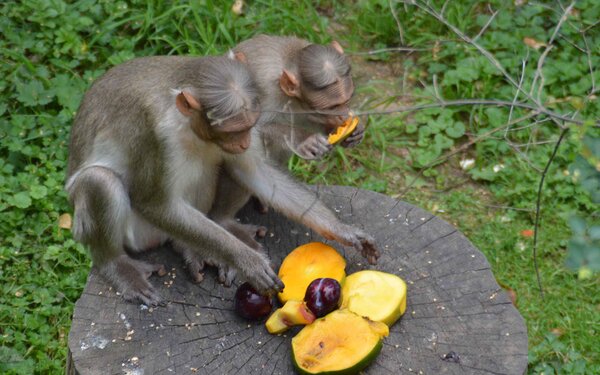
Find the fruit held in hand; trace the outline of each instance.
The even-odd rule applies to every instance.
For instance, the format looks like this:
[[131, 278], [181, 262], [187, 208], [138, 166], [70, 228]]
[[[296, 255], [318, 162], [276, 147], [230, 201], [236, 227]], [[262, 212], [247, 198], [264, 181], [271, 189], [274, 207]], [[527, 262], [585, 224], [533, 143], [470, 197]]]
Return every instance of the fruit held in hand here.
[[315, 315], [311, 312], [303, 301], [288, 300], [282, 308], [277, 309], [269, 318], [266, 322], [265, 325], [269, 333], [274, 334], [278, 334], [284, 332], [294, 325], [306, 325], [312, 323], [316, 319]]
[[311, 282], [307, 288], [304, 300], [308, 308], [318, 317], [322, 317], [326, 315], [337, 308], [340, 299], [341, 291], [341, 286], [337, 280], [330, 278], [318, 278]]
[[295, 367], [301, 374], [357, 374], [372, 362], [380, 352], [384, 336], [388, 336], [389, 332], [388, 326], [382, 323], [369, 320], [347, 310], [336, 310], [325, 317], [318, 319], [313, 323], [303, 328], [292, 340], [292, 355]]
[[254, 320], [260, 319], [268, 315], [272, 309], [272, 300], [269, 296], [265, 296], [258, 293], [250, 284], [246, 282], [241, 285], [236, 291], [234, 300], [236, 313], [245, 319]]
[[285, 286], [284, 290], [278, 294], [280, 300], [283, 304], [289, 300], [303, 300], [308, 286], [312, 281], [318, 278], [332, 278], [342, 284], [345, 277], [345, 269], [346, 263], [343, 257], [332, 247], [319, 242], [313, 242], [301, 246], [292, 251], [283, 261], [278, 273], [279, 277]]
[[406, 284], [401, 278], [393, 274], [369, 270], [364, 270], [352, 274], [347, 277], [342, 288], [342, 299], [341, 308], [346, 308], [360, 316], [367, 317], [374, 321], [382, 322], [390, 326], [395, 323], [406, 310]]
[[351, 112], [349, 116], [343, 124], [337, 127], [334, 133], [329, 134], [328, 138], [328, 142], [332, 145], [339, 143], [345, 139], [350, 136], [357, 126], [359, 122], [359, 117], [355, 117]]

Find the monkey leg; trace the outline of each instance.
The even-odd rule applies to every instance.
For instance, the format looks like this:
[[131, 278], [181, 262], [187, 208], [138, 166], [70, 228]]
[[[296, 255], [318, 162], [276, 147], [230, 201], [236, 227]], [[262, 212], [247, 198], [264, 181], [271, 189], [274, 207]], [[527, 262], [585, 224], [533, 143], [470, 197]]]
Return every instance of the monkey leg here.
[[132, 213], [130, 206], [129, 198], [120, 178], [111, 170], [103, 167], [94, 166], [82, 170], [68, 183], [67, 190], [75, 212], [74, 217], [73, 234], [74, 238], [89, 247], [94, 266], [99, 272], [126, 300], [133, 301], [138, 300], [148, 305], [157, 305], [161, 300], [160, 296], [147, 279], [155, 272], [163, 276], [166, 272], [163, 265], [146, 263], [132, 258], [125, 252], [123, 242], [129, 217]]

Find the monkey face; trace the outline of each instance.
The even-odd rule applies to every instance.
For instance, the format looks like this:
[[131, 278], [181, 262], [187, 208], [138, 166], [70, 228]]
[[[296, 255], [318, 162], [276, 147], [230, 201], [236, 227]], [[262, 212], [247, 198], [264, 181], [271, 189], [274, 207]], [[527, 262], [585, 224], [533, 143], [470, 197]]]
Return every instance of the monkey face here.
[[346, 120], [349, 115], [349, 103], [354, 91], [354, 86], [350, 75], [338, 79], [335, 83], [322, 88], [315, 88], [308, 85], [303, 86], [301, 92], [301, 99], [307, 104], [310, 109], [316, 112], [308, 116], [309, 121], [320, 124], [325, 132], [328, 133], [334, 130]]
[[259, 110], [247, 110], [227, 119], [221, 121], [219, 125], [210, 127], [211, 133], [211, 139], [224, 151], [228, 153], [235, 154], [243, 153], [249, 148], [251, 141], [251, 130], [258, 118], [259, 114]]

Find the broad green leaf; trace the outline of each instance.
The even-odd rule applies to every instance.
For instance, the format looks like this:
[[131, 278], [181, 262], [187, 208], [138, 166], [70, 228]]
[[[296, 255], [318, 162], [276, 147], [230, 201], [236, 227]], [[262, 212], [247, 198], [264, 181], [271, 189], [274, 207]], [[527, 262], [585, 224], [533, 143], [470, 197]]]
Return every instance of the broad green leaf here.
[[447, 137], [442, 134], [436, 134], [434, 138], [435, 143], [436, 147], [440, 149], [441, 150], [450, 148], [454, 144], [453, 140]]
[[465, 133], [465, 126], [462, 122], [458, 121], [455, 121], [452, 126], [446, 128], [445, 130], [447, 135], [452, 138], [458, 138], [462, 137]]
[[19, 208], [24, 209], [30, 207], [32, 203], [32, 201], [28, 193], [26, 192], [20, 192], [13, 195], [9, 202], [10, 203], [15, 206]]
[[24, 83], [18, 82], [16, 83], [18, 93], [17, 100], [27, 106], [44, 105], [48, 103], [53, 99], [54, 95], [51, 91], [45, 89], [43, 85], [39, 80], [33, 80], [28, 83]]
[[47, 196], [48, 191], [46, 187], [42, 185], [35, 185], [33, 186], [32, 186], [29, 193], [30, 193], [31, 198], [36, 199], [41, 199]]

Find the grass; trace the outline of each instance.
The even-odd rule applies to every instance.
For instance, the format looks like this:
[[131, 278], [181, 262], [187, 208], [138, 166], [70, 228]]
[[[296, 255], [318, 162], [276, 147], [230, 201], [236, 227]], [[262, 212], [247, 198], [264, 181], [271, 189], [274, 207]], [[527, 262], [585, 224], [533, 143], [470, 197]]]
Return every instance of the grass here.
[[[448, 100], [464, 98], [492, 98], [513, 101], [514, 89], [476, 48], [460, 40], [449, 28], [418, 7], [397, 4], [395, 21], [387, 1], [255, 1], [247, 3], [241, 16], [233, 13], [229, 2], [140, 1], [121, 2], [27, 0], [0, 4], [0, 78], [0, 287], [0, 373], [63, 373], [72, 307], [82, 290], [91, 263], [85, 250], [71, 239], [69, 231], [58, 227], [59, 216], [70, 211], [63, 188], [69, 128], [85, 88], [109, 67], [136, 56], [160, 54], [216, 54], [257, 33], [294, 34], [319, 43], [339, 40], [352, 58], [357, 86], [355, 107], [363, 111], [394, 108], [433, 99], [435, 75], [438, 93]], [[291, 171], [306, 182], [350, 185], [385, 193], [430, 210], [458, 227], [486, 255], [500, 284], [516, 293], [518, 308], [528, 324], [530, 345], [530, 374], [591, 374], [600, 372], [600, 303], [598, 274], [583, 278], [564, 265], [571, 233], [567, 222], [571, 215], [598, 220], [598, 208], [567, 171], [581, 148], [583, 133], [598, 134], [592, 126], [575, 127], [568, 135], [547, 175], [543, 204], [538, 261], [545, 294], [543, 301], [538, 290], [532, 257], [532, 239], [521, 232], [533, 228], [537, 185], [559, 131], [547, 122], [526, 121], [505, 134], [496, 132], [477, 142], [477, 136], [506, 123], [508, 108], [464, 106], [425, 110], [407, 114], [364, 116], [369, 128], [363, 144], [352, 150], [337, 149], [321, 162], [290, 161]], [[532, 88], [536, 65], [544, 51], [524, 44], [524, 38], [548, 42], [562, 13], [557, 3], [517, 5], [497, 0], [486, 4], [477, 1], [449, 2], [444, 13], [447, 21], [468, 35], [477, 35], [496, 9], [498, 13], [477, 42], [492, 53], [512, 77], [520, 76], [523, 58], [528, 58], [523, 86], [527, 92]], [[545, 59], [542, 102], [555, 112], [578, 112], [581, 119], [600, 119], [600, 102], [589, 94], [599, 59], [600, 33], [594, 23], [600, 16], [600, 5], [590, 0], [578, 1]], [[380, 53], [369, 55], [353, 53], [399, 46], [399, 23], [405, 44], [418, 50], [409, 54]], [[466, 170], [460, 167], [459, 160], [474, 159], [474, 165]], [[513, 118], [527, 114], [517, 108]], [[443, 2], [431, 2], [438, 11]]]

